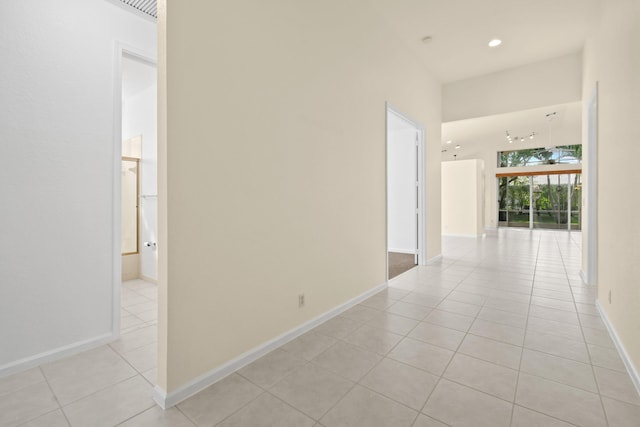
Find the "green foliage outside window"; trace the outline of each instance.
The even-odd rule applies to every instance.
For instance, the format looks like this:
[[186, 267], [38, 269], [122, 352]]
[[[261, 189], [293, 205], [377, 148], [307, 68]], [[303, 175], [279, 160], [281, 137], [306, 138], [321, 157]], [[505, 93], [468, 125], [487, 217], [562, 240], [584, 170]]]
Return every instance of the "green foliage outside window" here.
[[570, 164], [581, 163], [582, 157], [582, 145], [569, 145], [545, 148], [536, 148], [498, 152], [498, 167], [506, 167], [534, 166], [546, 164]]

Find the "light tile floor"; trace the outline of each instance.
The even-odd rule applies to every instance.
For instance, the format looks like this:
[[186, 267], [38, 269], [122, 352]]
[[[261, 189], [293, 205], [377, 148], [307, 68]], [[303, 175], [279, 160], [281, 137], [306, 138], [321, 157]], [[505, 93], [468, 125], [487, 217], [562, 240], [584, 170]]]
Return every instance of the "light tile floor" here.
[[123, 291], [123, 336], [118, 342], [0, 380], [0, 425], [47, 426], [366, 426], [423, 427], [446, 426], [610, 426], [640, 426], [640, 399], [594, 306], [595, 290], [582, 284], [578, 274], [580, 266], [580, 233], [542, 231], [500, 230], [483, 239], [445, 238], [442, 261], [427, 267], [418, 267], [394, 279], [389, 288], [269, 354], [164, 413], [149, 398], [155, 375], [155, 286], [139, 281], [125, 283]]

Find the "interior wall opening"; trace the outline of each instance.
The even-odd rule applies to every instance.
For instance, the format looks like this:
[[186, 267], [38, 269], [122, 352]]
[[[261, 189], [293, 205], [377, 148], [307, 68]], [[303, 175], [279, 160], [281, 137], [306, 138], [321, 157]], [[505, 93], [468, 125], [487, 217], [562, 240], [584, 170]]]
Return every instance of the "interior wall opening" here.
[[[122, 139], [121, 206], [122, 281], [141, 279], [154, 283], [157, 281], [157, 151], [156, 110], [157, 98], [156, 65], [133, 55], [125, 53], [122, 56], [122, 101], [121, 134]], [[136, 162], [135, 168], [129, 164]]]
[[390, 279], [399, 275], [419, 264], [422, 250], [421, 237], [423, 232], [422, 201], [423, 181], [422, 176], [423, 130], [416, 124], [397, 111], [388, 107], [387, 112], [387, 242], [388, 278]]

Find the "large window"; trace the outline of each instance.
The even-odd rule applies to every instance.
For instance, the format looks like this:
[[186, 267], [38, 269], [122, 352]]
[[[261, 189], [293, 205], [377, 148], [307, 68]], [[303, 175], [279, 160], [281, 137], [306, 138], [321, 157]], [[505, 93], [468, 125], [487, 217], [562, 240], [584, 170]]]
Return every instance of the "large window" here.
[[530, 176], [506, 176], [498, 179], [499, 185], [499, 223], [502, 226], [515, 227], [529, 227], [530, 223]]
[[582, 160], [582, 145], [567, 145], [554, 147], [526, 149], [509, 151], [498, 152], [498, 167], [511, 167], [536, 166], [550, 164], [579, 164]]
[[566, 173], [552, 174], [538, 174], [531, 176], [498, 176], [498, 226], [515, 227], [581, 230], [581, 173]]

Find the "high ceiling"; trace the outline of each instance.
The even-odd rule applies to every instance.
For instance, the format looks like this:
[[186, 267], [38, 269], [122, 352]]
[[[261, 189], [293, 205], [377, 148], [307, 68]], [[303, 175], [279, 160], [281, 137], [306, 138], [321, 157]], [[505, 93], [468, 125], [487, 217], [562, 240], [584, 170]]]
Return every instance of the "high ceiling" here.
[[[597, 18], [600, 0], [397, 0], [370, 0], [380, 15], [396, 33], [423, 61], [436, 78], [445, 83], [468, 78], [561, 56], [581, 50], [585, 39]], [[502, 39], [503, 45], [490, 49], [486, 44], [494, 38]], [[423, 43], [422, 39], [427, 36], [433, 37], [429, 43]]]
[[[582, 48], [585, 38], [597, 17], [601, 0], [365, 0], [365, 4], [372, 5], [381, 17], [404, 43], [423, 61], [434, 76], [444, 83], [468, 78], [561, 56], [578, 51]], [[123, 5], [157, 19], [157, 0], [119, 0]], [[493, 38], [503, 39], [503, 44], [496, 48], [489, 48], [486, 43]], [[433, 37], [428, 44], [421, 40], [427, 36]]]
[[[447, 151], [442, 153], [442, 160], [453, 160], [456, 154], [458, 159], [471, 158], [482, 158], [482, 153], [544, 147], [580, 144], [581, 128], [581, 102], [571, 103], [538, 108], [528, 110], [445, 123], [442, 126], [442, 149]], [[509, 143], [506, 137], [506, 131], [515, 136], [524, 137], [525, 141], [516, 141]], [[550, 125], [545, 115], [556, 112]], [[533, 131], [535, 135], [533, 140], [528, 137]], [[455, 145], [460, 145], [460, 149], [455, 149]], [[446, 141], [452, 141], [449, 145]]]
[[[581, 51], [589, 32], [596, 26], [601, 0], [395, 0], [371, 0], [381, 18], [443, 84], [543, 61]], [[460, 158], [473, 158], [490, 151], [580, 143], [581, 127], [580, 102], [452, 122], [442, 124], [442, 138], [443, 160], [452, 160], [455, 153]], [[508, 130], [514, 136], [528, 136], [532, 131], [538, 135], [532, 140], [528, 139], [524, 142], [509, 144], [504, 133]], [[553, 122], [550, 142], [546, 114], [553, 111], [558, 112]], [[502, 45], [494, 48], [487, 47], [492, 38], [502, 39]], [[427, 43], [421, 41], [427, 36], [433, 38]], [[459, 143], [462, 148], [454, 150]], [[452, 144], [445, 143], [452, 139]]]
[[[580, 51], [589, 32], [595, 25], [602, 0], [368, 0], [364, 3], [373, 6], [380, 17], [404, 44], [409, 47], [433, 75], [444, 84], [542, 61]], [[553, 111], [559, 112], [552, 128], [557, 139], [574, 143], [580, 132], [579, 102], [564, 105], [447, 123], [443, 124], [443, 159], [451, 159], [455, 151], [444, 142], [451, 139], [463, 146], [455, 153], [467, 157], [488, 148], [507, 144], [504, 131], [509, 130], [513, 136], [537, 132], [536, 146], [548, 145], [546, 113]], [[156, 0], [118, 0], [155, 18]], [[487, 43], [494, 38], [499, 38], [504, 42], [496, 48], [488, 48]], [[421, 41], [428, 36], [432, 39], [427, 43]]]

